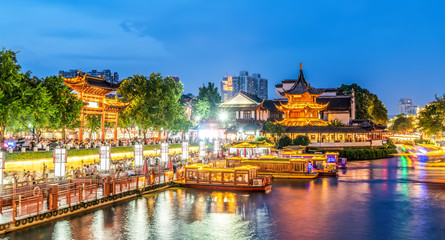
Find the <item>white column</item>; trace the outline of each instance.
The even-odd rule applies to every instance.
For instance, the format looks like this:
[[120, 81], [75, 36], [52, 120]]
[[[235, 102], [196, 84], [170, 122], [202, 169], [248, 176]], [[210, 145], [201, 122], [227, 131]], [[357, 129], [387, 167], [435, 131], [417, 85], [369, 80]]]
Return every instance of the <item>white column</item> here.
[[138, 143], [134, 145], [134, 165], [137, 166], [142, 166], [143, 164], [143, 145]]
[[102, 145], [100, 148], [100, 170], [104, 171], [105, 170], [109, 170], [111, 157], [110, 148], [110, 146], [108, 145]]
[[205, 155], [206, 150], [206, 146], [204, 141], [200, 141], [199, 146], [199, 155], [200, 157], [204, 157]]
[[54, 164], [54, 176], [56, 177], [60, 177], [65, 176], [66, 170], [66, 163], [67, 155], [66, 149], [60, 148], [56, 148], [54, 154], [54, 160], [53, 158]]
[[219, 140], [215, 140], [214, 143], [214, 154], [217, 155], [219, 153], [220, 149], [220, 142]]
[[161, 144], [161, 161], [165, 163], [166, 162], [168, 161], [168, 157], [169, 147], [168, 142], [167, 144], [166, 142]]
[[186, 141], [185, 140], [182, 144], [182, 158], [183, 160], [187, 160], [189, 156], [189, 143]]

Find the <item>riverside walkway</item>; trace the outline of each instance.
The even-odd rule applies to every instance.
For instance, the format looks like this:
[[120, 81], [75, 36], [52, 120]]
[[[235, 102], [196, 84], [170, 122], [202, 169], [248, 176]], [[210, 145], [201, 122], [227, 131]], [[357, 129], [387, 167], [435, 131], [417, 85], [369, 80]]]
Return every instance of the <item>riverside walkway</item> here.
[[177, 178], [172, 171], [162, 171], [158, 170], [149, 174], [126, 177], [114, 178], [110, 175], [105, 174], [101, 174], [86, 178], [66, 179], [35, 184], [31, 186], [25, 186], [14, 188], [0, 189], [0, 234], [16, 230], [35, 225], [70, 215], [75, 214], [120, 201], [133, 198], [149, 192], [168, 187], [172, 181]]

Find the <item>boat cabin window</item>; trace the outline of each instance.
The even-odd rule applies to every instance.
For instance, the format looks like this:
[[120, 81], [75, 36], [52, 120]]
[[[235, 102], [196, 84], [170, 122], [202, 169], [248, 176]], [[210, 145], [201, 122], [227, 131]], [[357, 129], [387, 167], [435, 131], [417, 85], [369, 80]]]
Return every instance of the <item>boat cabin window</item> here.
[[200, 172], [200, 181], [209, 181], [209, 172]]
[[186, 175], [187, 180], [197, 180], [197, 171], [187, 171], [187, 177]]
[[293, 165], [293, 169], [291, 170], [298, 172], [302, 172], [306, 171], [305, 164], [304, 162], [295, 162], [291, 165]]
[[212, 175], [212, 181], [218, 181], [218, 182], [222, 181], [222, 176], [221, 172], [213, 172]]
[[236, 181], [240, 183], [248, 183], [248, 174], [246, 173], [242, 173], [244, 174], [236, 174]]
[[224, 173], [224, 180], [222, 181], [227, 182], [234, 182], [234, 173]]

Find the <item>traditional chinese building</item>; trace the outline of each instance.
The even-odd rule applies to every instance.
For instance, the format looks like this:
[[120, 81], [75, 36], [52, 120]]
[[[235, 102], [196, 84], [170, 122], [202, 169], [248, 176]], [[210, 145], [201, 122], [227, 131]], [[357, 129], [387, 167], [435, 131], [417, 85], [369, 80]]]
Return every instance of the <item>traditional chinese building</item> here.
[[328, 122], [320, 119], [320, 112], [326, 109], [329, 103], [321, 104], [317, 103], [316, 99], [323, 93], [323, 90], [314, 88], [310, 86], [303, 75], [302, 64], [300, 64], [300, 73], [298, 79], [290, 89], [280, 92], [281, 96], [286, 97], [288, 101], [284, 106], [281, 102], [277, 105], [277, 109], [284, 112], [284, 119], [276, 123], [286, 126], [327, 126]]
[[83, 101], [84, 105], [81, 111], [81, 127], [79, 128], [78, 139], [82, 141], [83, 139], [83, 128], [85, 120], [85, 116], [89, 114], [101, 116], [101, 139], [105, 140], [105, 123], [108, 122], [114, 123], [114, 140], [117, 140], [117, 127], [119, 112], [126, 108], [128, 104], [121, 101], [117, 98], [117, 94], [114, 98], [105, 97], [109, 94], [117, 90], [120, 84], [116, 84], [105, 81], [105, 78], [93, 77], [86, 74], [82, 74], [79, 70], [77, 77], [69, 78], [62, 77], [66, 85], [73, 90], [77, 92], [79, 96]]

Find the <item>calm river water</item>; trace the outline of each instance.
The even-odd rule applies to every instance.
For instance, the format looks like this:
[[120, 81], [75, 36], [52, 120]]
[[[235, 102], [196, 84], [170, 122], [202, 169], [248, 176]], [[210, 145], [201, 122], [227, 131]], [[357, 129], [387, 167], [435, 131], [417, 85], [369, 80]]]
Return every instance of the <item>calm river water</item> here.
[[7, 239], [186, 239], [357, 239], [445, 239], [445, 185], [421, 183], [425, 178], [445, 179], [445, 171], [420, 170], [410, 168], [410, 159], [393, 158], [381, 160], [350, 162], [347, 170], [342, 171], [338, 178], [321, 178], [314, 180], [281, 180], [273, 182], [273, 188], [271, 194], [173, 188], [135, 200], [117, 204], [82, 215], [63, 219], [59, 221], [27, 229], [3, 236]]

